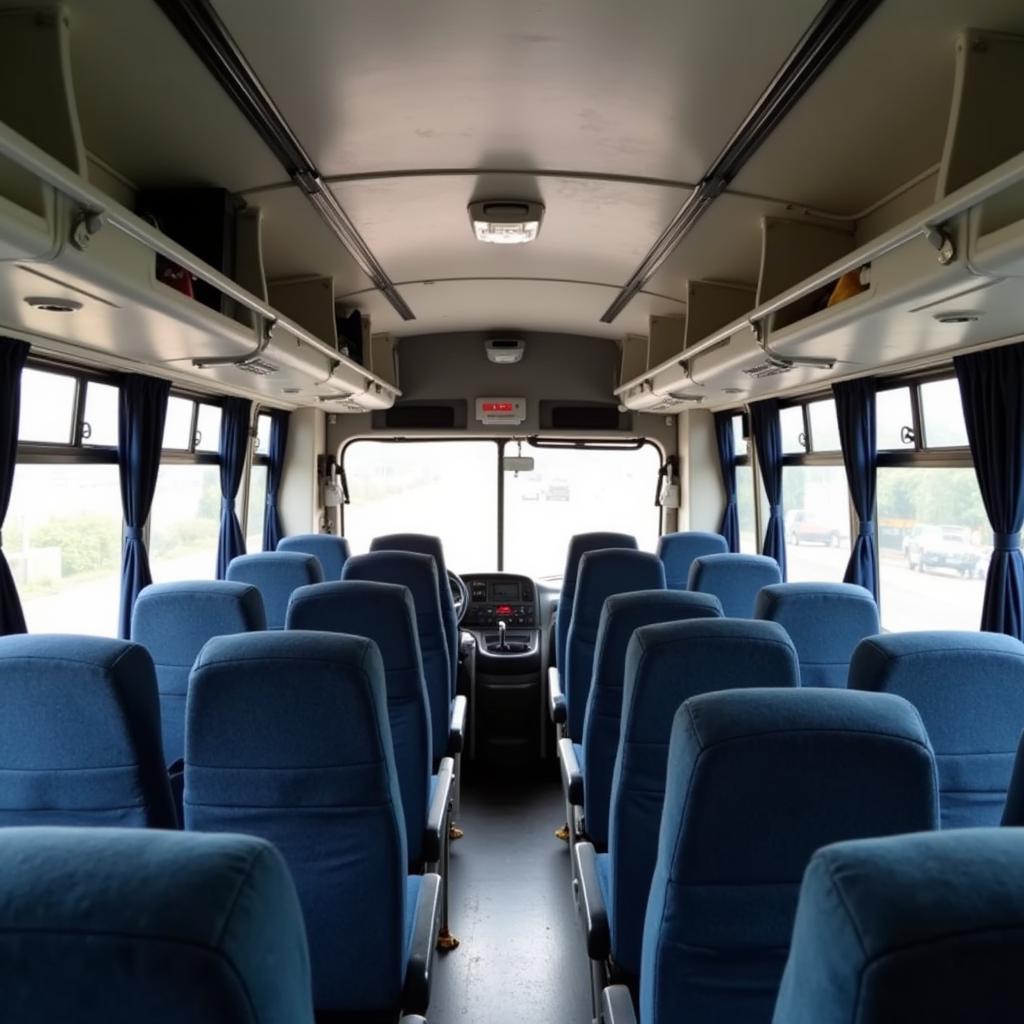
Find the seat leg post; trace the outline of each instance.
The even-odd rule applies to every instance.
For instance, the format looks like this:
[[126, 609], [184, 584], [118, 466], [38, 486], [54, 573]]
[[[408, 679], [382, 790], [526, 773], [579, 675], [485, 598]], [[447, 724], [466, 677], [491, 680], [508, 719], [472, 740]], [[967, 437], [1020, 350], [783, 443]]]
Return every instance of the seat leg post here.
[[452, 755], [454, 765], [453, 798], [453, 807], [449, 829], [449, 836], [452, 841], [460, 839], [464, 836], [464, 831], [455, 822], [459, 815], [461, 802], [461, 752], [457, 752]]
[[445, 831], [442, 847], [442, 869], [440, 873], [442, 881], [441, 905], [441, 925], [438, 936], [437, 949], [443, 952], [451, 951], [458, 947], [460, 943], [458, 938], [451, 934], [449, 927], [450, 852], [452, 803], [450, 803], [448, 814], [448, 827]]

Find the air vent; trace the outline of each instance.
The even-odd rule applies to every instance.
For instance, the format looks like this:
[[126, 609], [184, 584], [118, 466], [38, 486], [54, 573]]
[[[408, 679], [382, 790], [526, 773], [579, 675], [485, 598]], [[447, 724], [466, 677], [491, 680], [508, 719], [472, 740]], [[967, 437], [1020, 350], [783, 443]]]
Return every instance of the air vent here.
[[280, 369], [277, 365], [259, 357], [255, 357], [235, 364], [240, 369], [258, 376], [268, 376], [277, 373]]
[[770, 357], [769, 358], [750, 367], [744, 368], [742, 372], [753, 379], [762, 379], [786, 373], [793, 369], [793, 364], [783, 361], [778, 361]]

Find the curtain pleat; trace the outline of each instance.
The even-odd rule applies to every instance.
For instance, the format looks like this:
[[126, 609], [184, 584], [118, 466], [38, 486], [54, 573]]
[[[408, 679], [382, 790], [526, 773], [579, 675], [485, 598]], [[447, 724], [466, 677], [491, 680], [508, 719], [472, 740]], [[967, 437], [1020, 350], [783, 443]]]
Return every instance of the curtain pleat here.
[[714, 414], [714, 423], [720, 470], [726, 501], [725, 507], [719, 531], [726, 541], [730, 552], [739, 552], [739, 523], [737, 497], [735, 446], [732, 421], [735, 413], [719, 412]]
[[281, 538], [281, 531], [278, 498], [283, 472], [287, 443], [290, 413], [278, 410], [272, 414], [272, 420], [266, 494], [266, 503], [262, 543], [263, 551], [275, 551]]
[[[3, 526], [12, 493], [16, 465], [20, 408], [21, 375], [31, 347], [25, 342], [8, 338], [0, 338], [0, 532]], [[0, 635], [28, 632], [16, 586], [2, 547], [2, 531], [0, 534]]]
[[235, 505], [250, 441], [251, 400], [237, 398], [226, 398], [223, 403], [219, 448], [220, 462], [221, 512], [217, 556], [216, 574], [218, 579], [225, 579], [228, 565], [233, 558], [245, 553], [245, 540], [235, 509]]
[[764, 555], [775, 558], [779, 565], [783, 581], [787, 578], [786, 555], [782, 499], [783, 458], [778, 400], [770, 399], [750, 405], [751, 423], [761, 474], [769, 504], [769, 516], [762, 551]]

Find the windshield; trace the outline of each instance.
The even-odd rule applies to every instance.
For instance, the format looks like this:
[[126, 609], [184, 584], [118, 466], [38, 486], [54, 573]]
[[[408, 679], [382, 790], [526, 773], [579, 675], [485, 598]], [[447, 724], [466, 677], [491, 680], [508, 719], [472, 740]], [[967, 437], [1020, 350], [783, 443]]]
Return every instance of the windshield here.
[[344, 531], [354, 554], [367, 551], [374, 537], [393, 532], [423, 532], [441, 536], [448, 567], [459, 573], [496, 571], [499, 567], [499, 538], [503, 538], [501, 569], [537, 578], [561, 576], [570, 536], [583, 531], [606, 530], [635, 534], [641, 549], [655, 550], [661, 515], [654, 502], [661, 457], [654, 445], [608, 450], [586, 447], [544, 448], [522, 442], [521, 454], [535, 459], [534, 471], [503, 474], [504, 498], [499, 522], [498, 490], [500, 457], [520, 454], [520, 443], [491, 440], [411, 441], [356, 440], [347, 445], [341, 455], [351, 502], [344, 509]]

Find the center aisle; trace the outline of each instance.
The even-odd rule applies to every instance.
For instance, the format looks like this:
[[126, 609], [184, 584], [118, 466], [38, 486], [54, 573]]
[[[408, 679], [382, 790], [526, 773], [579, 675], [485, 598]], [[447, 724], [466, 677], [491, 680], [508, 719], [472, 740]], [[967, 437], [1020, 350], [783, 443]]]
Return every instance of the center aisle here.
[[588, 962], [570, 891], [568, 850], [552, 834], [565, 817], [559, 784], [553, 778], [542, 781], [529, 780], [516, 784], [501, 778], [464, 773], [460, 821], [466, 836], [453, 845], [451, 864], [451, 928], [462, 944], [455, 952], [437, 956], [428, 1021], [433, 1024], [587, 1024], [591, 1020]]

